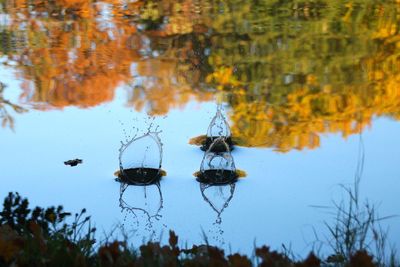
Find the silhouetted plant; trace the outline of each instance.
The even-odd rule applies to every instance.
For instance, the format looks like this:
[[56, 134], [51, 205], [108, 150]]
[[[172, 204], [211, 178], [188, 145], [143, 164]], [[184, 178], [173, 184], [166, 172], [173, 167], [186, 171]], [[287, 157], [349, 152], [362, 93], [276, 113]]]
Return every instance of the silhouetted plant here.
[[[67, 223], [67, 218], [72, 217], [70, 213], [63, 211], [63, 207], [38, 208], [30, 209], [28, 200], [23, 198], [17, 193], [9, 193], [4, 202], [3, 209], [0, 213], [0, 266], [69, 266], [84, 267], [88, 266], [109, 267], [149, 267], [153, 266], [184, 267], [248, 267], [252, 266], [269, 267], [315, 267], [324, 266], [319, 258], [312, 253], [304, 260], [300, 261], [293, 260], [286, 254], [271, 250], [266, 246], [255, 249], [256, 258], [252, 261], [247, 256], [238, 254], [226, 255], [223, 249], [206, 244], [182, 250], [178, 245], [178, 237], [173, 231], [169, 232], [168, 244], [162, 246], [160, 242], [150, 242], [142, 245], [137, 249], [129, 247], [127, 242], [113, 241], [95, 245], [94, 233], [96, 229], [91, 227], [89, 216], [85, 216], [85, 209], [75, 215], [72, 223]], [[371, 255], [364, 250], [354, 252], [346, 263], [345, 267], [363, 267], [376, 266]]]
[[[23, 198], [17, 193], [9, 193], [5, 199], [3, 205], [3, 209], [0, 213], [0, 247], [4, 247], [4, 252], [0, 252], [0, 259], [3, 258], [3, 263], [9, 263], [17, 260], [19, 266], [28, 266], [30, 262], [44, 262], [48, 261], [59, 264], [58, 266], [68, 266], [67, 263], [72, 260], [71, 256], [88, 257], [92, 254], [93, 250], [95, 228], [91, 227], [89, 216], [85, 216], [86, 211], [84, 208], [79, 214], [75, 214], [74, 220], [70, 225], [65, 221], [72, 214], [64, 211], [62, 206], [45, 208], [36, 207], [31, 211], [28, 200]], [[12, 244], [12, 249], [7, 248], [7, 244]]]

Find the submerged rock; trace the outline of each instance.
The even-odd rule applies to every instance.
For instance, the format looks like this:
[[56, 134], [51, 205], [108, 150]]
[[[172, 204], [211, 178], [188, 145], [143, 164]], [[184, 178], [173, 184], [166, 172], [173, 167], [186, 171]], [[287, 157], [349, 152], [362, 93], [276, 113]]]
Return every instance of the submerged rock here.
[[[209, 137], [207, 136], [204, 141], [201, 145], [200, 149], [204, 151], [206, 151], [210, 148], [212, 143], [218, 139], [220, 137]], [[212, 152], [227, 152], [225, 144], [223, 142], [219, 142], [215, 144], [214, 144]], [[234, 144], [231, 137], [229, 136], [230, 137], [224, 138], [224, 142], [228, 145], [229, 151], [232, 151], [234, 148]]]
[[[201, 150], [206, 151], [207, 151], [210, 146], [214, 140], [218, 138], [219, 137], [207, 137], [207, 135], [202, 135], [191, 138], [188, 143], [191, 145], [199, 146]], [[225, 138], [225, 141], [228, 145], [231, 152], [237, 144], [236, 139], [236, 138], [232, 137]], [[220, 148], [216, 147], [214, 152], [223, 152], [225, 151], [225, 147]]]
[[83, 160], [81, 159], [72, 159], [74, 160], [69, 160], [64, 162], [65, 165], [69, 165], [71, 167], [77, 166], [78, 164], [82, 164], [83, 162]]
[[145, 185], [152, 184], [158, 182], [161, 178], [162, 177], [161, 173], [159, 169], [147, 168], [131, 168], [129, 169], [125, 169], [120, 173], [120, 177], [119, 177], [122, 182], [133, 185]]
[[161, 179], [162, 177], [167, 175], [166, 171], [162, 170], [163, 169], [143, 168], [132, 168], [130, 169], [126, 169], [121, 172], [120, 170], [117, 171], [113, 174], [118, 178], [114, 179], [119, 182], [128, 184], [129, 185], [147, 185], [154, 184], [158, 183]]
[[197, 181], [207, 184], [216, 184], [214, 185], [221, 184], [228, 184], [236, 182], [239, 176], [236, 172], [237, 171], [225, 170], [205, 170], [205, 171], [197, 173]]

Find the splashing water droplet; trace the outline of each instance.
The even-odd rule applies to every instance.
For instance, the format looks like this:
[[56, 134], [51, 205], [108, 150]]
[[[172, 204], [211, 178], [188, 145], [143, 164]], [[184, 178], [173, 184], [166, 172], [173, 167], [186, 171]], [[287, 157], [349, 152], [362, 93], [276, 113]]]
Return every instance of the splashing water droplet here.
[[224, 210], [228, 207], [230, 202], [233, 198], [235, 190], [236, 185], [233, 183], [225, 185], [211, 185], [203, 183], [200, 183], [200, 190], [203, 198], [217, 214], [217, 218], [215, 222], [217, 224], [222, 224], [222, 218], [221, 216]]
[[[119, 205], [121, 209], [121, 212], [124, 212], [132, 214], [135, 221], [134, 225], [138, 228], [140, 224], [139, 222], [140, 218], [138, 213], [144, 216], [145, 220], [145, 226], [151, 231], [153, 224], [153, 220], [159, 221], [162, 216], [160, 213], [163, 207], [163, 197], [161, 187], [159, 182], [144, 187], [143, 196], [136, 191], [127, 191], [129, 185], [125, 183], [121, 183], [120, 188]], [[151, 198], [147, 195], [151, 193]], [[147, 192], [150, 188], [151, 192]], [[148, 201], [150, 198], [150, 203]], [[158, 201], [156, 200], [158, 197]]]
[[226, 120], [222, 113], [221, 109], [218, 105], [217, 111], [215, 115], [211, 121], [207, 131], [207, 137], [214, 138], [220, 137], [224, 137], [227, 138], [231, 136], [231, 133], [229, 125]]
[[162, 143], [158, 135], [158, 132], [149, 132], [141, 136], [134, 138], [125, 144], [121, 142], [120, 155], [119, 153], [120, 173], [120, 177], [121, 181], [128, 184], [141, 185], [145, 185], [152, 184], [160, 180], [161, 176], [162, 154]]
[[[234, 161], [228, 145], [223, 137], [217, 137], [213, 142], [209, 148], [205, 153], [200, 167], [200, 173], [197, 178], [200, 182], [208, 184], [227, 184], [232, 183], [236, 181], [238, 177]], [[215, 152], [215, 146], [219, 146], [224, 147], [224, 152]]]
[[[230, 128], [228, 123], [222, 112], [222, 109], [220, 105], [218, 105], [216, 114], [211, 121], [208, 128], [205, 142], [201, 148], [204, 151], [208, 150], [211, 146], [214, 141], [219, 138], [223, 138], [228, 145], [230, 151], [233, 149], [233, 145], [232, 141]], [[216, 152], [222, 152], [226, 151], [226, 147], [222, 145], [214, 145], [213, 150]]]

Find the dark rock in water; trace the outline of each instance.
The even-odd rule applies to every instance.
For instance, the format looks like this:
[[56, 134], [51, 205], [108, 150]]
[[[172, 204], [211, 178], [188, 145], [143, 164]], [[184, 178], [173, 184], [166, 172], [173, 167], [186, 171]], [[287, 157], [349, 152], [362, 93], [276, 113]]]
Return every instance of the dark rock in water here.
[[152, 168], [133, 168], [129, 169], [125, 169], [120, 172], [118, 181], [132, 185], [148, 185], [156, 183], [160, 180], [162, 176], [162, 172], [158, 169]]
[[223, 138], [222, 140], [225, 142], [218, 142], [220, 141], [214, 142], [219, 138], [221, 139], [221, 137], [211, 137], [207, 137], [205, 141], [203, 143], [201, 147], [201, 150], [206, 151], [210, 148], [211, 144], [213, 144], [213, 146], [210, 151], [215, 153], [228, 152], [227, 149], [227, 145], [229, 149], [229, 151], [232, 151], [234, 147], [234, 145], [231, 137]]
[[68, 165], [72, 167], [77, 166], [79, 164], [83, 163], [83, 160], [81, 159], [72, 159], [74, 160], [69, 160], [64, 162], [65, 165]]
[[215, 185], [228, 184], [236, 182], [238, 178], [238, 174], [234, 171], [230, 170], [204, 170], [206, 171], [199, 172], [197, 177], [197, 181], [198, 181], [205, 184]]

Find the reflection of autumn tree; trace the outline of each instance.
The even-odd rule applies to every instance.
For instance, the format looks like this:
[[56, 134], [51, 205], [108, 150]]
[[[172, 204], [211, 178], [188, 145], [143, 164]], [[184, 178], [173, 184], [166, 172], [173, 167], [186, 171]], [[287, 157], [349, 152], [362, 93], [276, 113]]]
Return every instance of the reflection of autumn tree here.
[[[148, 81], [132, 91], [130, 102], [137, 108], [142, 108], [142, 101], [145, 101], [153, 114], [163, 114], [168, 112], [169, 108], [183, 105], [194, 95], [196, 100], [211, 99], [205, 96], [198, 96], [197, 92], [190, 89], [194, 86], [198, 87], [199, 81], [205, 76], [200, 73], [207, 65], [196, 57], [190, 55], [202, 41], [183, 36], [176, 39], [170, 38], [173, 54], [163, 51], [165, 41], [162, 36], [176, 33], [176, 27], [167, 27], [162, 31], [157, 31], [148, 26], [148, 36], [138, 33], [137, 29], [141, 25], [159, 23], [160, 19], [157, 11], [158, 5], [147, 2], [122, 3], [116, 0], [108, 0], [96, 3], [83, 0], [67, 1], [63, 0], [51, 1], [37, 1], [33, 2], [21, 1], [7, 1], [6, 10], [13, 18], [11, 29], [7, 32], [11, 43], [18, 39], [18, 52], [8, 53], [18, 60], [24, 78], [34, 83], [25, 82], [23, 98], [35, 103], [60, 107], [68, 105], [77, 105], [83, 107], [96, 105], [112, 99], [117, 85], [131, 80], [131, 65], [138, 65], [139, 75], [146, 76], [138, 79]], [[151, 59], [156, 52], [163, 53], [157, 58]], [[26, 26], [22, 31], [20, 27], [23, 22]], [[179, 56], [179, 60], [175, 60], [175, 56]], [[174, 11], [178, 6], [174, 5]]]
[[213, 28], [224, 29], [219, 35], [213, 36], [213, 52], [209, 58], [209, 62], [214, 68], [214, 72], [208, 76], [208, 80], [215, 84], [218, 88], [227, 92], [230, 105], [232, 106], [231, 117], [233, 122], [232, 131], [242, 145], [273, 147], [283, 152], [294, 148], [301, 149], [306, 147], [313, 148], [319, 146], [319, 133], [341, 133], [345, 136], [359, 132], [364, 126], [369, 124], [374, 116], [390, 116], [398, 118], [400, 103], [398, 53], [397, 44], [398, 37], [397, 22], [398, 10], [391, 5], [368, 2], [355, 8], [351, 3], [336, 6], [320, 4], [281, 3], [258, 5], [259, 10], [282, 10], [277, 15], [261, 17], [257, 11], [252, 10], [252, 4], [242, 1], [235, 1], [235, 5], [225, 5], [229, 15], [216, 17]]
[[[232, 107], [231, 118], [234, 123], [232, 129], [242, 145], [273, 147], [283, 152], [294, 148], [301, 149], [305, 147], [314, 148], [319, 146], [319, 134], [341, 132], [344, 137], [359, 132], [364, 126], [369, 124], [374, 116], [389, 115], [394, 117], [397, 110], [398, 89], [396, 89], [398, 68], [393, 64], [395, 48], [387, 43], [391, 38], [396, 42], [397, 8], [367, 0], [361, 5], [355, 2], [342, 3], [338, 1], [333, 3], [298, 1], [256, 1], [232, 0], [200, 3], [193, 1], [173, 2], [169, 1], [147, 2], [141, 19], [147, 29], [151, 29], [151, 35], [159, 36], [160, 42], [155, 42], [152, 50], [161, 50], [161, 59], [180, 59], [184, 47], [178, 40], [186, 37], [191, 51], [195, 55], [192, 62], [181, 61], [175, 66], [195, 66], [195, 60], [199, 60], [208, 67], [198, 72], [198, 84], [208, 84], [227, 93], [227, 100]], [[156, 86], [172, 87], [167, 77], [180, 72], [171, 68], [172, 72], [160, 72], [159, 78], [149, 81], [154, 89], [139, 94], [144, 99], [149, 99], [155, 113], [160, 113], [162, 94]], [[196, 51], [192, 41], [197, 38], [205, 40], [204, 48]], [[383, 79], [384, 74], [380, 67], [387, 70], [389, 57], [394, 68], [385, 74], [391, 80]], [[158, 73], [157, 64], [151, 65], [149, 73]], [[187, 69], [186, 73], [195, 73], [195, 69]]]
[[118, 85], [124, 83], [130, 84], [128, 104], [139, 110], [145, 108], [152, 114], [166, 114], [170, 108], [182, 106], [191, 99], [210, 100], [214, 91], [226, 91], [226, 100], [231, 107], [232, 131], [242, 145], [271, 147], [281, 151], [319, 147], [320, 133], [341, 133], [344, 137], [358, 132], [371, 122], [374, 116], [387, 116], [400, 119], [399, 98], [399, 5], [382, 3], [373, 0], [357, 1], [299, 1], [266, 1], [225, 0], [211, 1], [179, 0], [138, 1], [106, 0], [102, 1], [68, 0], [43, 1], [9, 0], [4, 2], [4, 9], [11, 17], [12, 24], [2, 32], [3, 45], [0, 51], [19, 63], [18, 67], [26, 81], [24, 99], [36, 103], [60, 107], [68, 105], [91, 106], [111, 100]]
[[133, 85], [129, 96], [130, 102], [137, 110], [141, 110], [146, 107], [149, 113], [153, 115], [160, 115], [168, 113], [169, 108], [180, 107], [187, 103], [191, 98], [193, 96], [195, 100], [200, 101], [210, 100], [212, 95], [212, 94], [198, 90], [187, 83], [183, 75], [177, 75], [176, 68], [176, 62], [172, 60], [170, 61], [166, 61], [158, 59], [152, 59], [140, 62], [137, 64], [137, 71], [141, 78], [137, 83]]
[[[96, 21], [95, 15], [101, 10], [102, 6], [89, 5], [89, 1], [61, 1], [51, 4], [46, 1], [38, 1], [32, 7], [38, 10], [27, 11], [28, 5], [20, 7], [16, 6], [9, 8], [10, 12], [16, 12], [14, 26], [17, 30], [21, 23], [26, 23], [24, 34], [25, 39], [22, 46], [26, 46], [19, 56], [18, 60], [23, 71], [24, 78], [34, 82], [34, 88], [28, 90], [29, 101], [44, 103], [48, 103], [54, 106], [62, 107], [66, 105], [91, 106], [107, 101], [112, 100], [115, 88], [122, 82], [127, 81], [130, 75], [130, 64], [133, 60], [138, 58], [138, 53], [127, 45], [135, 31], [134, 27], [121, 27], [118, 31], [114, 28], [108, 27], [107, 22]], [[73, 17], [73, 13], [67, 13], [66, 17], [58, 18], [62, 12], [76, 12], [80, 17]], [[48, 14], [53, 16], [48, 18]]]
[[207, 73], [211, 71], [210, 67], [204, 55], [204, 50], [208, 47], [207, 40], [202, 34], [190, 34], [174, 37], [165, 36], [161, 38], [157, 36], [159, 33], [153, 33], [148, 34], [152, 41], [151, 52], [161, 54], [155, 58], [151, 58], [138, 62], [136, 66], [137, 75], [142, 78], [136, 80], [129, 101], [135, 108], [139, 110], [145, 105], [150, 113], [156, 115], [166, 114], [170, 108], [182, 106], [191, 99], [199, 101], [212, 100], [212, 93], [204, 89], [203, 83]]
[[26, 111], [25, 109], [20, 106], [17, 105], [12, 103], [8, 100], [4, 99], [3, 94], [4, 90], [6, 86], [2, 83], [0, 81], [0, 118], [2, 126], [2, 127], [6, 127], [8, 126], [12, 129], [14, 129], [14, 119], [10, 114], [7, 108], [11, 108], [14, 112], [18, 113], [22, 113]]
[[204, 81], [211, 68], [207, 60], [206, 50], [210, 48], [210, 40], [205, 34], [208, 29], [204, 22], [211, 19], [193, 9], [197, 6], [194, 0], [186, 0], [184, 1], [145, 1], [141, 7], [137, 20], [139, 27], [145, 30], [143, 34], [149, 39], [149, 46], [143, 53], [146, 59], [138, 62], [135, 66], [139, 79], [135, 79], [130, 95], [129, 103], [139, 110], [146, 107], [150, 114], [157, 115], [166, 114], [170, 108], [182, 106], [191, 99], [199, 101], [212, 100], [212, 93], [204, 89]]

